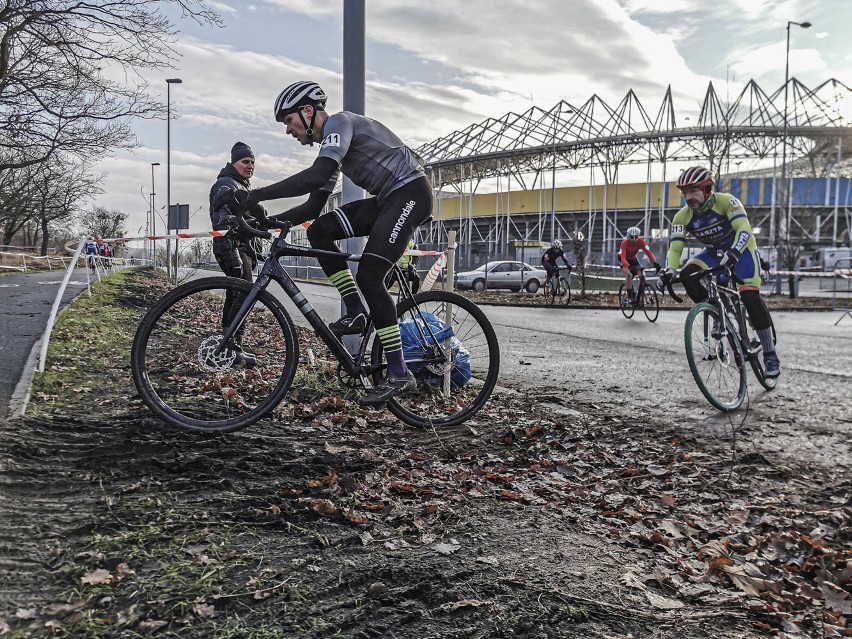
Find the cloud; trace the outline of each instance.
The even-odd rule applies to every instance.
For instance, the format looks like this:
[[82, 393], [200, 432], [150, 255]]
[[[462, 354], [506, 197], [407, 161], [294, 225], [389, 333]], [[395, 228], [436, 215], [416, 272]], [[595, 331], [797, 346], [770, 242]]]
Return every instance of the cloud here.
[[[751, 77], [767, 80], [769, 92], [781, 84], [778, 61], [783, 60], [785, 20], [811, 20], [829, 33], [815, 49], [812, 29], [806, 38], [799, 32], [791, 47], [791, 76], [830, 72], [842, 80], [851, 67], [844, 33], [825, 16], [844, 13], [845, 0], [784, 0], [720, 0], [710, 3], [687, 0], [571, 0], [529, 0], [522, 5], [508, 0], [469, 0], [465, 3], [386, 0], [367, 3], [367, 111], [414, 147], [491, 117], [498, 118], [511, 111], [522, 113], [534, 105], [546, 110], [562, 99], [579, 106], [595, 94], [615, 106], [632, 88], [652, 118], [670, 83], [679, 118], [697, 110], [711, 80], [718, 91], [727, 78], [732, 95]], [[180, 76], [184, 82], [172, 88], [172, 195], [206, 208], [207, 194], [235, 139], [250, 143], [259, 157], [255, 185], [269, 184], [310, 165], [318, 149], [299, 147], [272, 118], [272, 104], [281, 88], [298, 78], [316, 79], [328, 92], [330, 110], [342, 108], [342, 2], [305, 3], [300, 0], [259, 0], [249, 5], [218, 0], [228, 25], [212, 33], [196, 29], [181, 35], [175, 47], [180, 55], [171, 71], [145, 74], [153, 92], [165, 100], [165, 77]], [[137, 192], [150, 190], [150, 161], [165, 163], [165, 121], [136, 122], [143, 147], [102, 163], [111, 171], [99, 203], [112, 208], [135, 210], [142, 204]], [[158, 167], [157, 182], [164, 180], [164, 167]]]

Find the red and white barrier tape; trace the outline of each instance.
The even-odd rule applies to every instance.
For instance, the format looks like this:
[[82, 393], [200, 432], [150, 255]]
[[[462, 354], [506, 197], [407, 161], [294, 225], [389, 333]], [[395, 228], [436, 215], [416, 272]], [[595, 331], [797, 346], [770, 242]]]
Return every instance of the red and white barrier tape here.
[[[149, 240], [156, 241], [172, 239], [186, 239], [216, 237], [224, 237], [230, 233], [230, 230], [220, 231], [210, 230], [208, 231], [193, 233], [177, 233], [169, 235], [156, 235], [131, 237], [111, 238], [105, 238], [101, 240], [102, 242], [123, 243], [134, 241]], [[441, 251], [406, 250], [404, 254], [414, 256], [431, 256], [440, 255]], [[309, 222], [297, 225], [306, 228], [310, 226]]]

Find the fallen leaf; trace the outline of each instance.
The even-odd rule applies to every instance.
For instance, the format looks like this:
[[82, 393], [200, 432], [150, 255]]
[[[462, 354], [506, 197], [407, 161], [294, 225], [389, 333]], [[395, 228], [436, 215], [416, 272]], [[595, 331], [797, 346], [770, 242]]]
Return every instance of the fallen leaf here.
[[454, 611], [463, 608], [477, 608], [483, 606], [489, 605], [493, 602], [487, 600], [464, 599], [454, 602], [450, 602], [440, 605], [441, 610]]
[[81, 583], [85, 585], [99, 585], [111, 583], [113, 577], [111, 573], [104, 569], [97, 569], [94, 571], [86, 574], [81, 577]]
[[215, 616], [215, 606], [210, 604], [196, 603], [193, 607], [194, 612], [198, 617], [205, 618], [211, 618]]
[[344, 518], [349, 522], [362, 525], [370, 523], [370, 519], [366, 516], [362, 514], [352, 510], [348, 509], [344, 509], [343, 514]]
[[737, 587], [747, 594], [755, 596], [768, 589], [767, 580], [751, 576], [746, 573], [746, 568], [740, 564], [735, 566], [722, 566], [721, 569]]
[[444, 555], [450, 555], [456, 552], [460, 549], [460, 545], [449, 544], [443, 543], [437, 543], [431, 547], [437, 552]]
[[645, 594], [650, 604], [654, 607], [659, 609], [668, 610], [683, 608], [685, 604], [677, 600], [660, 595], [646, 589]]
[[852, 599], [848, 592], [831, 582], [824, 581], [819, 584], [819, 588], [823, 595], [825, 607], [845, 615], [852, 615]]

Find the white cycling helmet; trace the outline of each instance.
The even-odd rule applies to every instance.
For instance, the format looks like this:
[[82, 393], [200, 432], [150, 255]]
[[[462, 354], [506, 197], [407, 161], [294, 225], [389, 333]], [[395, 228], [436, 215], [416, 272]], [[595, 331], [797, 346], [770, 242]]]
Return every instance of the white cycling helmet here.
[[633, 239], [637, 239], [640, 235], [640, 229], [635, 226], [628, 228], [626, 234], [628, 238]]
[[554, 239], [551, 243], [551, 247], [558, 250], [562, 249], [562, 242], [558, 239]]
[[326, 105], [327, 97], [324, 91], [315, 81], [299, 81], [288, 86], [280, 93], [276, 99], [274, 107], [274, 116], [277, 122], [283, 122], [286, 115], [297, 112], [302, 106], [311, 105], [320, 110], [324, 110]]
[[[312, 137], [317, 111], [324, 111], [327, 99], [325, 92], [315, 81], [299, 81], [288, 86], [280, 93], [276, 99], [274, 107], [274, 116], [277, 122], [284, 122], [286, 116], [296, 112], [306, 130], [306, 134], [312, 147], [313, 143]], [[301, 108], [309, 104], [315, 108], [309, 124], [305, 119]]]

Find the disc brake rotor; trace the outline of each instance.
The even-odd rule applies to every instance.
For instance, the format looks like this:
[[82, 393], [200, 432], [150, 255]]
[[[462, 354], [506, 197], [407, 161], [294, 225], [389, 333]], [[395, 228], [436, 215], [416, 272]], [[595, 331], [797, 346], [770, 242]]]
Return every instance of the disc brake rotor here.
[[237, 356], [237, 352], [227, 347], [217, 354], [216, 351], [223, 338], [223, 335], [212, 335], [202, 341], [197, 350], [197, 358], [199, 363], [202, 368], [210, 372], [219, 372], [230, 369], [233, 365]]

